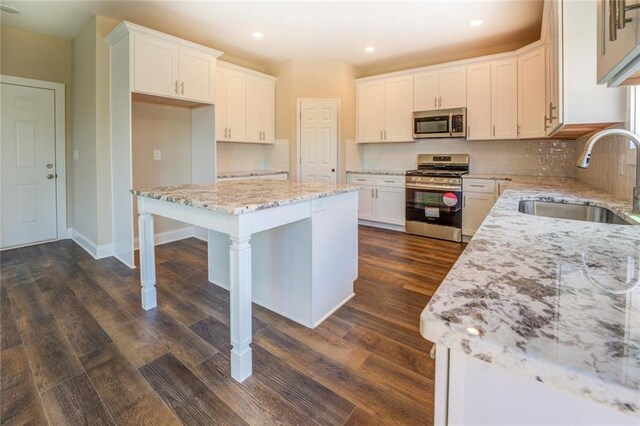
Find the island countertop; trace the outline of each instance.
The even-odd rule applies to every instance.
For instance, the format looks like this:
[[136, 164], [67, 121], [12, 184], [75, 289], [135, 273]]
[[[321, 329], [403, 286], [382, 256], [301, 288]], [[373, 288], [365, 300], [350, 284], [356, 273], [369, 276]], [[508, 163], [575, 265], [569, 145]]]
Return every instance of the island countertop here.
[[[421, 314], [421, 333], [428, 340], [542, 382], [586, 397], [635, 416], [640, 416], [640, 257], [640, 226], [613, 225], [533, 216], [518, 212], [518, 201], [530, 199], [606, 206], [632, 222], [640, 223], [640, 216], [631, 214], [631, 199], [619, 199], [571, 179], [513, 177], [513, 181], [500, 198], [457, 262]], [[635, 284], [635, 290], [624, 292]]]
[[357, 186], [314, 183], [300, 183], [291, 181], [267, 180], [245, 180], [239, 181], [220, 182], [215, 184], [189, 184], [140, 189], [131, 189], [132, 194], [136, 195], [209, 210], [236, 215], [279, 206], [287, 205], [359, 190]]

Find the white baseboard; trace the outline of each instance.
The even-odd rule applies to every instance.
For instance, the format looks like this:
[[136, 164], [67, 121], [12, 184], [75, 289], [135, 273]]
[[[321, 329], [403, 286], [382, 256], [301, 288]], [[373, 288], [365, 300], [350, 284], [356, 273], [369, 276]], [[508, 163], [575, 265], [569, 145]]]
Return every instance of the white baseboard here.
[[112, 256], [114, 252], [112, 243], [98, 245], [90, 239], [74, 229], [69, 229], [70, 238], [91, 255], [95, 259], [100, 259]]
[[372, 221], [359, 219], [358, 224], [362, 225], [379, 228], [395, 231], [401, 232], [405, 232], [405, 227], [402, 225], [389, 224], [387, 223]]
[[[154, 237], [154, 241], [156, 246], [188, 238], [194, 237], [195, 227], [192, 226], [169, 231], [155, 233]], [[139, 250], [139, 238], [134, 238], [134, 250]], [[205, 233], [205, 239], [206, 237], [206, 231]]]
[[[95, 259], [102, 259], [107, 257], [114, 256], [113, 243], [98, 245], [90, 239], [74, 229], [68, 228], [68, 236], [92, 256]], [[160, 245], [188, 238], [195, 237], [205, 241], [207, 240], [207, 234], [205, 229], [194, 227], [189, 227], [181, 229], [157, 233], [155, 235], [155, 245]], [[134, 250], [139, 249], [139, 243], [138, 238], [134, 238]]]

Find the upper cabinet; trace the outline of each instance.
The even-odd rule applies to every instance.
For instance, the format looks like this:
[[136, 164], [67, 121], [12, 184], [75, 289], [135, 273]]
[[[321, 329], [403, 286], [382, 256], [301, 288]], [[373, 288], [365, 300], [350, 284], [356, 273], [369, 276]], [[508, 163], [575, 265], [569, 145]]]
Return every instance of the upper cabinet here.
[[597, 5], [597, 72], [598, 82], [614, 86], [630, 84], [640, 84], [640, 27], [639, 23], [640, 17], [640, 3], [636, 0], [598, 0]]
[[492, 138], [491, 103], [491, 62], [483, 62], [469, 65], [467, 69], [467, 140], [487, 140]]
[[467, 90], [467, 80], [466, 67], [453, 67], [437, 70], [418, 73], [414, 75], [414, 111], [420, 111], [462, 107], [466, 106]]
[[211, 104], [215, 103], [215, 80], [216, 58], [220, 55], [218, 51], [125, 22], [119, 31], [113, 30], [114, 37], [128, 30], [133, 44], [132, 64], [133, 68], [133, 84], [132, 91], [140, 94], [173, 98], [200, 103]]
[[260, 73], [230, 64], [219, 62], [216, 74], [216, 140], [224, 142], [266, 143], [275, 143], [275, 77]]
[[492, 139], [517, 139], [517, 109], [518, 105], [517, 92], [518, 88], [517, 73], [517, 58], [510, 58], [503, 60], [491, 62], [491, 95]]
[[[626, 91], [622, 88], [609, 88], [603, 84], [598, 84], [599, 54], [598, 45], [602, 45], [603, 32], [597, 29], [602, 27], [602, 19], [610, 17], [602, 14], [602, 3], [586, 1], [546, 0], [544, 7], [543, 33], [548, 51], [546, 58], [547, 79], [546, 102], [547, 134], [554, 137], [574, 138], [625, 121], [626, 109]], [[605, 3], [623, 3], [619, 0], [612, 0]]]
[[545, 48], [542, 46], [518, 56], [518, 138], [538, 138], [546, 136], [545, 104], [546, 100], [545, 95]]
[[357, 142], [362, 143], [385, 142], [402, 142], [413, 141], [413, 75], [405, 75], [398, 77], [391, 77], [361, 81], [357, 82]]

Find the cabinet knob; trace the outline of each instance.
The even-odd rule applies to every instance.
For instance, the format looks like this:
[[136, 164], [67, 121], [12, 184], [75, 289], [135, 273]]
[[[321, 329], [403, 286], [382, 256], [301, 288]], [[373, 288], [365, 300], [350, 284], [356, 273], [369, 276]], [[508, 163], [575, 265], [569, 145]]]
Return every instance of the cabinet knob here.
[[181, 93], [183, 96], [185, 91], [184, 88], [184, 81], [182, 81], [181, 84]]

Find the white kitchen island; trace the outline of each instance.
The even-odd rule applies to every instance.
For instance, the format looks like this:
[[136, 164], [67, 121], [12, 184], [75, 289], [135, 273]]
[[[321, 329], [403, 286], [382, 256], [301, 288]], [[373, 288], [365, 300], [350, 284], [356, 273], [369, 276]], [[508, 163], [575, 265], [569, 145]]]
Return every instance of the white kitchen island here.
[[131, 190], [138, 197], [142, 307], [147, 310], [157, 307], [153, 215], [159, 215], [206, 229], [208, 234], [209, 281], [230, 290], [231, 376], [240, 383], [252, 374], [251, 342], [252, 338], [252, 301], [306, 326], [313, 328], [353, 296], [353, 283], [357, 276], [357, 187], [269, 180], [250, 180], [212, 184], [184, 185]]

